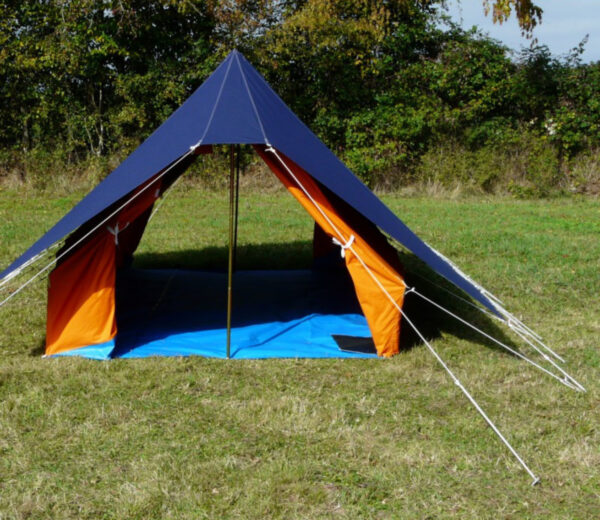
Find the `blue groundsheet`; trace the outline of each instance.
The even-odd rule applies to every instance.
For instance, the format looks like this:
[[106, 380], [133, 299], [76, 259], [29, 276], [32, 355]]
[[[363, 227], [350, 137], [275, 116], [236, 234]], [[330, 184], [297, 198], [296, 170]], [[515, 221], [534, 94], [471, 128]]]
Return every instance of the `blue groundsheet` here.
[[[342, 351], [333, 337], [367, 338], [371, 336], [366, 320], [362, 314], [350, 279], [344, 270], [308, 270], [266, 271], [239, 271], [234, 274], [231, 349], [231, 357], [235, 359], [280, 358], [362, 358], [376, 357], [375, 352]], [[105, 344], [81, 348], [65, 353], [98, 359], [197, 355], [221, 358], [226, 357], [227, 273], [202, 271], [126, 269], [120, 272], [117, 281], [117, 338]]]

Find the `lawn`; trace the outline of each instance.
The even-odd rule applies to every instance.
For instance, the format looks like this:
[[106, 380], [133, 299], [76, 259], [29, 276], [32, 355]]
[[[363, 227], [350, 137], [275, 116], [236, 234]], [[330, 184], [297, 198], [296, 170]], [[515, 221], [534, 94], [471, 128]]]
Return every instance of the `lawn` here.
[[[599, 338], [600, 332], [600, 201], [587, 199], [528, 201], [474, 198], [447, 200], [385, 195], [384, 200], [413, 229], [496, 295], [568, 361], [567, 369], [589, 389], [587, 393], [574, 392], [435, 313], [420, 318], [424, 325], [435, 325], [434, 346], [542, 480], [539, 486], [531, 487], [529, 478], [422, 344], [418, 344], [389, 360], [292, 360], [230, 361], [195, 358], [117, 360], [102, 362], [70, 358], [41, 359], [45, 322], [45, 280], [34, 284], [0, 310], [0, 518], [146, 519], [251, 518], [600, 518]], [[224, 267], [226, 262], [227, 194], [205, 193], [184, 183], [174, 190], [149, 225], [136, 261], [141, 266]], [[300, 267], [310, 263], [312, 223], [285, 192], [243, 192], [240, 204], [239, 257], [240, 267]], [[2, 191], [0, 195], [0, 264], [5, 267], [82, 196], [56, 198], [28, 192]], [[418, 286], [429, 292], [436, 290], [420, 277], [428, 272], [410, 257], [402, 255]], [[473, 312], [452, 302], [457, 311], [474, 318]], [[501, 334], [489, 323], [479, 320], [488, 330]]]

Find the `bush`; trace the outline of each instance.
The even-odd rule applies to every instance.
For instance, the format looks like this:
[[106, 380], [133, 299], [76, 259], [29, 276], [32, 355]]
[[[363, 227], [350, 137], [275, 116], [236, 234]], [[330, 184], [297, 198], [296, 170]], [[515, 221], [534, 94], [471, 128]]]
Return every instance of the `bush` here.
[[537, 197], [544, 197], [564, 192], [565, 188], [565, 178], [559, 167], [558, 153], [553, 148], [548, 146], [545, 139], [530, 132], [523, 132], [519, 142], [489, 145], [473, 150], [460, 143], [452, 142], [434, 146], [424, 154], [415, 170], [413, 178], [422, 185], [437, 184], [451, 190], [459, 185], [473, 191], [489, 193], [510, 193], [520, 198]]

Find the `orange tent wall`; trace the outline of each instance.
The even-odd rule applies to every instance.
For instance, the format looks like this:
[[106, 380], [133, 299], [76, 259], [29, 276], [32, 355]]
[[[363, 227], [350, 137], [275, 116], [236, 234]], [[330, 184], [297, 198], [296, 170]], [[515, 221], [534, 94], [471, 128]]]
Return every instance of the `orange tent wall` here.
[[[180, 163], [166, 175], [156, 180], [163, 172], [158, 173], [128, 195], [130, 202], [113, 217], [62, 259], [50, 275], [47, 318], [46, 356], [85, 346], [102, 344], [114, 338], [117, 331], [115, 316], [115, 292], [116, 270], [125, 264], [137, 248], [152, 211], [152, 206], [164, 190], [168, 188], [177, 177], [185, 171], [198, 155], [212, 153], [212, 146], [200, 146], [193, 155]], [[69, 237], [61, 251], [67, 250], [97, 224], [92, 221]]]
[[58, 353], [84, 346], [104, 343], [112, 339], [116, 334], [115, 305], [115, 278], [116, 274], [114, 238], [108, 233], [104, 232], [96, 235], [54, 269], [49, 278], [46, 350], [47, 355]]
[[382, 291], [356, 256], [358, 255], [398, 305], [402, 307], [405, 288], [404, 281], [398, 270], [371, 246], [371, 242], [381, 242], [378, 237], [361, 236], [357, 231], [357, 225], [352, 226], [343, 218], [315, 181], [301, 168], [292, 161], [281, 154], [287, 166], [327, 217], [327, 220], [298, 184], [276, 158], [261, 146], [254, 146], [257, 152], [290, 192], [300, 203], [327, 235], [332, 238], [341, 239], [331, 223], [341, 232], [345, 241], [354, 236], [352, 247], [356, 254], [349, 249], [345, 250], [345, 263], [353, 281], [359, 302], [369, 325], [378, 354], [388, 357], [398, 353], [399, 347], [401, 313]]
[[46, 356], [85, 346], [102, 344], [114, 338], [117, 331], [115, 312], [115, 293], [116, 271], [136, 249], [145, 228], [153, 204], [160, 195], [161, 181], [159, 180], [146, 190], [142, 184], [134, 193], [141, 193], [109, 221], [101, 226], [92, 236], [61, 260], [49, 277], [46, 344]]

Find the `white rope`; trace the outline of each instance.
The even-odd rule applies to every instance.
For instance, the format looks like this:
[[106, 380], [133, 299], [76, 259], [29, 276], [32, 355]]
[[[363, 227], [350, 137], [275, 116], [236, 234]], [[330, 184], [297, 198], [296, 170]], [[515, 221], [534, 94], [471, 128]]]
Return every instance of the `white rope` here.
[[540, 339], [532, 334], [528, 331], [515, 323], [511, 323], [507, 325], [512, 330], [518, 335], [524, 339], [528, 337], [540, 346], [547, 352], [560, 362], [566, 365], [566, 360], [557, 354]]
[[[389, 293], [369, 267], [368, 267], [350, 244], [349, 249], [359, 261], [363, 267], [377, 285], [387, 297], [417, 334], [432, 354], [467, 398], [514, 456], [531, 477], [533, 480], [532, 485], [536, 485], [540, 480], [532, 471], [516, 451], [506, 439], [487, 415], [450, 369], [436, 351], [420, 332], [399, 305]], [[328, 222], [339, 236], [340, 240], [345, 243], [347, 242], [337, 227], [331, 221], [314, 198], [310, 194], [279, 155], [273, 147], [267, 147], [266, 151], [273, 153], [305, 194], [311, 201], [315, 207]]]
[[533, 472], [495, 425], [468, 391], [462, 384], [431, 345], [419, 331], [408, 317], [405, 312], [401, 311], [404, 319], [409, 323], [429, 350], [450, 376], [455, 383], [501, 440], [515, 457], [521, 465], [532, 478], [532, 487], [541, 481]]
[[43, 268], [11, 294], [0, 302], [0, 307], [1, 307], [54, 265], [63, 257], [67, 254], [99, 228], [140, 195], [180, 163], [191, 154], [194, 150], [189, 150], [161, 173], [138, 192], [136, 193], [112, 213], [103, 220], [59, 255], [57, 256]]
[[519, 320], [504, 307], [504, 303], [500, 299], [477, 283], [448, 258], [428, 244], [426, 244], [431, 250], [455, 270], [460, 275], [471, 283], [485, 296], [486, 296], [499, 313], [505, 318], [506, 322], [512, 322], [532, 336], [545, 350], [557, 359], [564, 363], [564, 359], [541, 341], [541, 337], [531, 329], [524, 324]]
[[[520, 353], [514, 351], [494, 338], [486, 334], [440, 305], [433, 301], [426, 298], [420, 293], [417, 294], [431, 303], [482, 334], [523, 359], [551, 375], [564, 384], [566, 380], [571, 381], [565, 385], [578, 391], [586, 392], [586, 390], [582, 385], [559, 366], [558, 366], [534, 345], [530, 342], [532, 340], [539, 343], [552, 353], [552, 350], [543, 344], [537, 335], [516, 318], [512, 317], [507, 320], [503, 319], [498, 316], [460, 296], [455, 293], [417, 273], [412, 273], [425, 281], [478, 310], [487, 316], [492, 318], [506, 325], [516, 334], [546, 360], [563, 374], [565, 379], [561, 378], [552, 372], [548, 371]], [[560, 356], [554, 354], [560, 361], [565, 362]]]
[[[543, 342], [541, 336], [526, 325], [503, 307], [503, 302], [472, 279], [450, 260], [434, 248], [427, 244], [436, 254], [446, 262], [459, 274], [465, 278], [475, 286], [482, 294], [488, 298], [490, 302], [502, 318], [474, 304], [443, 287], [415, 273], [419, 277], [474, 307], [485, 314], [503, 323], [522, 338], [524, 334], [537, 343], [552, 356], [563, 363], [567, 363], [564, 359]], [[396, 240], [390, 237], [395, 242]]]
[[537, 334], [537, 333], [527, 326], [521, 321], [512, 315], [511, 316], [512, 321], [534, 338], [541, 340], [541, 336]]
[[351, 247], [355, 239], [355, 235], [351, 235], [348, 241], [344, 243], [340, 242], [339, 240], [334, 237], [332, 239], [333, 243], [336, 245], [340, 246], [341, 250], [340, 249], [341, 257], [345, 259], [345, 253], [347, 249]]
[[447, 257], [427, 243], [428, 242], [423, 241], [427, 247], [446, 263], [458, 274], [470, 282], [474, 286], [483, 294], [489, 297], [492, 301], [492, 303], [498, 303], [499, 305], [503, 305], [503, 302], [498, 298], [484, 288], [474, 280], [470, 276], [464, 272], [452, 261]]
[[[426, 283], [430, 284], [447, 293], [451, 296], [470, 306], [489, 317], [507, 326], [516, 332], [520, 331], [539, 341], [541, 340], [541, 337], [523, 323], [513, 316], [506, 317], [503, 313], [501, 317], [485, 308], [470, 301], [456, 293], [420, 274], [413, 271], [412, 275], [417, 276]], [[387, 235], [389, 239], [396, 244], [400, 243], [392, 237]], [[555, 354], [557, 358], [564, 363], [566, 361], [557, 354]], [[396, 249], [399, 249], [397, 245], [395, 245]]]
[[381, 283], [359, 256], [353, 251], [357, 258], [376, 283], [388, 298], [396, 307], [403, 317], [413, 329], [436, 359], [446, 371], [451, 378], [501, 440], [531, 477], [533, 479], [532, 486], [535, 486], [540, 480], [533, 472], [503, 435], [460, 381], [446, 364], [441, 357], [416, 327], [406, 314]]
[[342, 244], [346, 244], [348, 242], [342, 233], [310, 194], [279, 155], [276, 149], [271, 146], [265, 147], [265, 151], [273, 153], [299, 186], [312, 203], [325, 219], [335, 232], [338, 236], [338, 243]]
[[581, 391], [586, 392], [586, 388], [571, 376], [551, 358], [544, 352], [535, 345], [526, 335], [520, 334], [515, 330], [517, 334], [522, 339], [537, 352], [548, 362], [554, 367], [562, 374], [578, 387]]
[[565, 360], [544, 343], [541, 339], [541, 337], [524, 324], [513, 315], [504, 309], [500, 309], [506, 320], [507, 326], [521, 336], [524, 335], [530, 337], [552, 356], [563, 363], [565, 363]]
[[435, 302], [425, 297], [421, 294], [417, 293], [420, 296], [462, 322], [518, 356], [554, 377], [567, 386], [578, 391], [586, 392], [585, 387], [552, 360], [532, 342], [532, 340], [539, 344], [558, 359], [564, 363], [564, 359], [562, 358], [543, 343], [538, 335], [513, 316], [509, 314], [508, 319], [501, 319], [496, 315], [478, 306], [436, 283], [425, 278], [417, 273], [413, 273], [433, 285], [445, 291], [456, 298], [470, 305], [486, 315], [506, 325], [541, 356], [554, 367], [563, 375], [564, 379], [545, 369], [516, 351], [514, 351], [494, 338], [488, 335]]
[[497, 315], [465, 298], [446, 288], [439, 284], [416, 272], [410, 272], [411, 276], [418, 276], [421, 280], [426, 282], [443, 291], [464, 303], [476, 309], [487, 316], [496, 320], [506, 325], [506, 321]]
[[443, 360], [437, 352], [425, 338], [410, 319], [377, 278], [359, 256], [353, 250], [353, 252], [363, 267], [388, 298], [396, 307], [403, 317], [413, 329], [436, 359], [446, 371], [455, 383], [501, 440], [533, 479], [532, 486], [536, 485], [540, 480], [533, 472], [499, 430], [472, 396], [462, 384]]
[[569, 379], [563, 379], [540, 365], [518, 351], [513, 349], [507, 345], [495, 338], [459, 316], [412, 288], [412, 292], [413, 292], [426, 301], [445, 312], [454, 318], [500, 346], [514, 355], [522, 359], [548, 375], [556, 379], [564, 385], [577, 391], [581, 391], [579, 386], [575, 386], [569, 382]]

